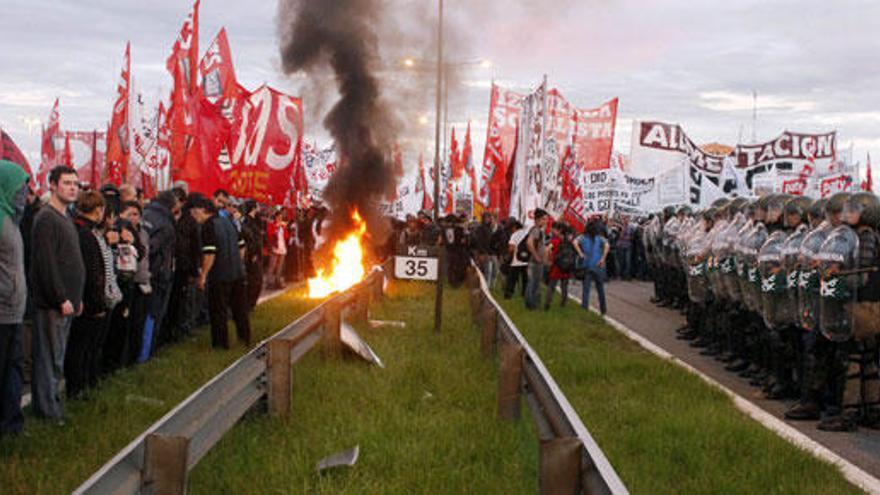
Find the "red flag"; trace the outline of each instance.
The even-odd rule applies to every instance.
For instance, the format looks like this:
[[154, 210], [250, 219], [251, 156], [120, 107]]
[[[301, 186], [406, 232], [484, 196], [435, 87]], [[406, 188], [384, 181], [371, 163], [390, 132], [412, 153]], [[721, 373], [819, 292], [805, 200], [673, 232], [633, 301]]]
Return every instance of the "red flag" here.
[[70, 141], [70, 132], [65, 132], [65, 141], [60, 163], [68, 167], [75, 168], [75, 166], [73, 162], [73, 158], [71, 150]]
[[489, 210], [506, 213], [506, 207], [502, 208], [502, 196], [510, 191], [504, 192], [506, 182], [507, 166], [514, 151], [518, 132], [517, 125], [522, 109], [523, 95], [504, 89], [492, 84], [487, 129], [486, 146], [484, 151], [479, 194], [477, 201]]
[[229, 123], [220, 112], [219, 108], [203, 97], [192, 100], [197, 106], [192, 111], [195, 118], [192, 127], [195, 131], [195, 136], [187, 151], [182, 165], [177, 172], [176, 179], [186, 181], [189, 185], [191, 191], [211, 195], [216, 190], [222, 188], [226, 189], [229, 185], [228, 171], [221, 170], [218, 164], [218, 157], [223, 146], [228, 140], [231, 129]]
[[37, 192], [41, 193], [49, 188], [46, 182], [49, 171], [57, 164], [57, 154], [54, 139], [59, 134], [60, 128], [59, 101], [57, 97], [51, 111], [47, 125], [42, 131], [41, 162], [36, 181]]
[[419, 171], [421, 191], [423, 194], [421, 205], [421, 210], [433, 210], [433, 202], [430, 195], [428, 191], [425, 175], [425, 170], [423, 158], [423, 154], [420, 154], [419, 159]]
[[606, 169], [610, 167], [618, 106], [618, 98], [615, 98], [594, 109], [577, 109], [574, 113], [574, 133], [576, 141], [576, 155], [581, 169], [588, 170], [595, 170]]
[[868, 153], [867, 158], [867, 171], [866, 180], [863, 189], [869, 192], [873, 192], [872, 170], [870, 157], [870, 153]]
[[131, 76], [130, 71], [130, 43], [127, 43], [120, 79], [117, 88], [117, 98], [114, 105], [107, 137], [107, 150], [106, 154], [107, 166], [107, 181], [117, 185], [121, 185], [123, 177], [126, 177], [129, 155], [129, 138], [130, 134], [129, 123], [129, 101]]
[[238, 87], [231, 53], [225, 29], [221, 29], [207, 50], [199, 65], [201, 76], [201, 88], [204, 95], [210, 99], [223, 97], [231, 98], [236, 95]]
[[33, 181], [33, 175], [28, 162], [18, 147], [14, 142], [9, 134], [4, 131], [0, 130], [0, 160], [6, 160], [18, 164], [31, 178]]
[[198, 12], [200, 0], [196, 0], [190, 13], [184, 22], [178, 37], [173, 46], [171, 54], [166, 62], [166, 68], [173, 75], [179, 72], [183, 75], [183, 83], [189, 95], [193, 94], [198, 83], [198, 46], [199, 32]]
[[458, 143], [455, 136], [455, 130], [453, 126], [451, 133], [450, 150], [449, 164], [452, 170], [452, 181], [459, 179], [462, 176], [463, 170], [460, 153], [458, 149]]
[[473, 155], [471, 139], [470, 122], [468, 122], [465, 140], [461, 160], [464, 170], [467, 174], [469, 179], [472, 196], [472, 201], [476, 203], [476, 199], [478, 191], [473, 163]]
[[[393, 164], [395, 177], [399, 178], [403, 176], [404, 174], [401, 151], [399, 145], [395, 144], [393, 154]], [[398, 193], [396, 181], [392, 191], [390, 191], [389, 202], [394, 203], [398, 198]]]
[[511, 193], [513, 185], [515, 166], [519, 137], [519, 126], [517, 123], [515, 137], [513, 147], [513, 151], [510, 156], [510, 160], [506, 167], [504, 179], [501, 189], [499, 208], [499, 214], [504, 217], [509, 216], [511, 197]]
[[178, 169], [182, 167], [188, 153], [188, 142], [187, 135], [194, 135], [195, 113], [198, 109], [198, 103], [194, 101], [196, 90], [198, 86], [198, 37], [199, 25], [198, 18], [199, 0], [196, 0], [190, 13], [182, 25], [180, 32], [173, 46], [171, 54], [166, 62], [166, 66], [174, 81], [174, 85], [171, 96], [171, 105], [168, 111], [168, 119], [170, 123], [170, 165], [172, 169], [172, 175], [177, 178]]

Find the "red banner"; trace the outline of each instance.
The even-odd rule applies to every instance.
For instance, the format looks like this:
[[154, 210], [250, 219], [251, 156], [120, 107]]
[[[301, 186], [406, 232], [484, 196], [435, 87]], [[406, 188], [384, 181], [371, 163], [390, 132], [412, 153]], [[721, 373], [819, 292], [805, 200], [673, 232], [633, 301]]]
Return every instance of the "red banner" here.
[[107, 151], [106, 155], [107, 163], [107, 174], [106, 181], [120, 186], [125, 176], [130, 154], [129, 145], [129, 103], [131, 75], [130, 70], [130, 42], [126, 48], [120, 79], [117, 88], [117, 98], [113, 108], [112, 116], [107, 138]]
[[612, 152], [618, 105], [618, 98], [615, 98], [597, 108], [587, 110], [578, 108], [575, 113], [575, 138], [577, 163], [581, 169], [589, 171], [609, 168]]
[[480, 189], [476, 199], [485, 208], [495, 211], [507, 210], [502, 205], [504, 196], [510, 193], [503, 190], [506, 184], [507, 168], [515, 149], [517, 133], [523, 95], [503, 89], [493, 84], [491, 94], [487, 131], [487, 137], [482, 168], [480, 175]]
[[185, 165], [184, 161], [189, 159], [188, 135], [194, 135], [195, 113], [198, 109], [199, 104], [196, 98], [196, 90], [198, 86], [198, 57], [199, 23], [198, 18], [199, 0], [195, 1], [192, 10], [183, 24], [180, 32], [173, 46], [171, 54], [166, 62], [166, 67], [173, 79], [174, 85], [171, 96], [171, 104], [168, 110], [168, 119], [170, 130], [170, 163], [173, 177], [178, 178], [178, 170]]
[[283, 204], [295, 186], [292, 179], [300, 164], [303, 128], [302, 103], [300, 99], [284, 94], [264, 85], [249, 95], [240, 110], [240, 116], [236, 118], [237, 128], [232, 130], [230, 188], [234, 194], [273, 204]]

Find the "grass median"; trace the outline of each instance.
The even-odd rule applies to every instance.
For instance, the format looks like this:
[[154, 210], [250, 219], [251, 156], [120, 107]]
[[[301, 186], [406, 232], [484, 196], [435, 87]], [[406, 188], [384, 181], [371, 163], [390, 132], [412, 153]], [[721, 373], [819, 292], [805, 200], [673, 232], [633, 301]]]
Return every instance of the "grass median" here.
[[[371, 311], [371, 318], [405, 321], [406, 328], [357, 329], [387, 366], [384, 370], [350, 356], [340, 360], [329, 360], [315, 351], [293, 367], [292, 412], [287, 422], [256, 413], [229, 433], [199, 464], [191, 475], [190, 493], [506, 493], [535, 493], [537, 489], [537, 440], [527, 416], [517, 424], [497, 420], [496, 412], [496, 365], [480, 356], [479, 336], [472, 324], [466, 290], [446, 290], [442, 333], [433, 333], [433, 285], [398, 282], [390, 286], [389, 297]], [[314, 469], [318, 460], [359, 444], [360, 457], [355, 466], [319, 475]]]
[[632, 493], [662, 494], [667, 493], [787, 493], [798, 494], [859, 493], [858, 489], [847, 482], [835, 467], [790, 444], [739, 411], [727, 396], [680, 367], [652, 355], [605, 323], [597, 315], [585, 311], [573, 303], [562, 309], [555, 305], [550, 311], [525, 311], [522, 299], [504, 300], [498, 297], [506, 311], [544, 362], [623, 481]]
[[[230, 351], [217, 351], [210, 348], [209, 332], [203, 327], [192, 338], [164, 349], [147, 363], [120, 371], [107, 379], [84, 399], [66, 402], [67, 425], [61, 428], [35, 418], [26, 410], [25, 434], [0, 440], [0, 492], [6, 494], [40, 494], [69, 493], [120, 450], [153, 423], [246, 351], [243, 346], [234, 344]], [[292, 290], [257, 307], [252, 316], [252, 340], [256, 342], [278, 331], [315, 304]], [[234, 340], [234, 325], [230, 324], [230, 334]]]

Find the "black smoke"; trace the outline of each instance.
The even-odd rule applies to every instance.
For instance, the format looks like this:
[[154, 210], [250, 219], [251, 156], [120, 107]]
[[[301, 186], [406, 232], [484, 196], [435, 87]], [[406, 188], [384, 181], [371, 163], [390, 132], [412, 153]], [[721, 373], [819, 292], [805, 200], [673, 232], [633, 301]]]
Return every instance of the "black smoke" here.
[[385, 4], [380, 0], [280, 0], [278, 15], [282, 69], [288, 74], [326, 71], [327, 66], [332, 68], [339, 98], [322, 122], [337, 144], [338, 168], [328, 184], [323, 196], [331, 211], [329, 233], [323, 236], [327, 239], [337, 239], [352, 229], [351, 214], [355, 209], [363, 216], [374, 240], [382, 239], [387, 227], [378, 210], [380, 199], [396, 186], [396, 179], [389, 151], [396, 140], [397, 122], [383, 97], [379, 80], [376, 76], [380, 61], [378, 28]]

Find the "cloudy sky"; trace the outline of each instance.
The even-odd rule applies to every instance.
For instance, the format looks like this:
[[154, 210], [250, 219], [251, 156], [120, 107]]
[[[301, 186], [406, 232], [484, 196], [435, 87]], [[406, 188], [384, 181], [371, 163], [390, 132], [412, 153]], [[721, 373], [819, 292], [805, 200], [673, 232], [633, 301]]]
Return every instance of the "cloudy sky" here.
[[[867, 0], [767, 0], [705, 1], [683, 0], [591, 0], [503, 1], [446, 0], [451, 32], [456, 34], [449, 58], [456, 61], [492, 61], [491, 69], [475, 63], [461, 69], [449, 100], [449, 120], [460, 126], [471, 120], [480, 158], [484, 138], [491, 80], [521, 91], [539, 83], [543, 74], [577, 106], [588, 108], [615, 96], [621, 97], [615, 148], [628, 154], [632, 120], [655, 119], [680, 123], [696, 142], [726, 142], [769, 140], [784, 130], [808, 132], [838, 130], [840, 148], [854, 147], [855, 158], [864, 162], [868, 150], [880, 161], [880, 69], [880, 2]], [[61, 97], [62, 128], [74, 130], [104, 129], [109, 116], [126, 40], [132, 41], [132, 67], [138, 89], [152, 102], [166, 97], [172, 82], [163, 65], [191, 2], [183, 0], [3, 0], [0, 36], [0, 125], [12, 135], [34, 164], [39, 161], [39, 125], [46, 120], [55, 97]], [[293, 94], [309, 94], [301, 78], [289, 78], [280, 71], [275, 1], [201, 0], [201, 46], [204, 51], [221, 25], [227, 28], [239, 81], [250, 89], [266, 83]], [[387, 0], [390, 23], [429, 38], [433, 27], [432, 0]], [[427, 87], [421, 97], [397, 102], [408, 129], [427, 140], [432, 134], [432, 95]], [[383, 47], [383, 77], [392, 80], [409, 77], [397, 58], [410, 51], [416, 58], [432, 52], [430, 46], [411, 42], [407, 46]], [[327, 138], [316, 118], [306, 121], [307, 137], [321, 141]], [[752, 124], [752, 91], [757, 92], [757, 127]]]

